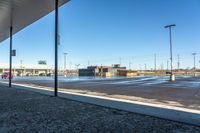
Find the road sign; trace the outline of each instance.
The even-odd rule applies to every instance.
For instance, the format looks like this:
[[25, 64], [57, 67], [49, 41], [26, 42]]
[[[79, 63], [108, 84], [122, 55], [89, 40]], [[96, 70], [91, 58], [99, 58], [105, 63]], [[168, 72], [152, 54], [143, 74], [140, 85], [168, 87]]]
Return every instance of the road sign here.
[[12, 56], [16, 56], [16, 50], [12, 50]]
[[37, 62], [39, 63], [37, 64], [42, 65], [47, 65], [47, 62], [45, 60], [41, 60]]

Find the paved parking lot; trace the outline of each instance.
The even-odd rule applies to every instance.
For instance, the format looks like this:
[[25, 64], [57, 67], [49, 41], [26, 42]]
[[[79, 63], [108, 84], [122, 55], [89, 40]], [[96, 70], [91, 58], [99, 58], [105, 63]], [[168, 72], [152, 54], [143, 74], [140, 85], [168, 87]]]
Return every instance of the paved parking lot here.
[[[90, 77], [76, 78], [69, 78], [59, 77], [59, 86], [60, 90], [63, 90], [87, 94], [104, 96], [122, 99], [154, 103], [186, 108], [195, 109], [200, 110], [200, 77], [191, 77], [187, 76], [177, 77], [176, 82], [169, 82], [169, 77], [163, 76], [145, 76], [141, 77], [125, 78], [126, 77], [118, 78], [110, 78], [104, 79]], [[14, 78], [14, 83], [30, 85], [31, 86], [36, 86], [53, 87], [54, 85], [53, 78], [45, 77], [20, 77], [22, 78], [16, 77], [18, 78]], [[6, 79], [2, 81], [7, 81]]]

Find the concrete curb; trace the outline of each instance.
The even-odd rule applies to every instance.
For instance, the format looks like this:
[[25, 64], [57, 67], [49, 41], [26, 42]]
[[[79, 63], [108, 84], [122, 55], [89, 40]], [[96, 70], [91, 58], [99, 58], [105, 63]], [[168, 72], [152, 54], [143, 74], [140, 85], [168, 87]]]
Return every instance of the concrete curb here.
[[[169, 106], [152, 104], [139, 102], [126, 100], [111, 98], [104, 97], [100, 96], [90, 96], [92, 95], [74, 93], [63, 91], [59, 91], [58, 95], [59, 97], [68, 99], [76, 101], [83, 102], [96, 105], [122, 110], [136, 113], [141, 114], [152, 116], [165, 119], [181, 122], [198, 126], [200, 126], [200, 111], [197, 110], [187, 109], [176, 107], [171, 107]], [[53, 90], [48, 88], [28, 87], [28, 86], [16, 84], [12, 86], [17, 89], [29, 90], [30, 91], [36, 92], [47, 95], [53, 95]]]

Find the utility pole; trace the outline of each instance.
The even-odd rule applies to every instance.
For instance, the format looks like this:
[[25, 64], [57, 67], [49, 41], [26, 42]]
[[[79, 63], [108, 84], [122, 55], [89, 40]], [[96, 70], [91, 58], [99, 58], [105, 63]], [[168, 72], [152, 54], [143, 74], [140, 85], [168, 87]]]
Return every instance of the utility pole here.
[[172, 39], [171, 32], [171, 28], [177, 26], [174, 24], [170, 24], [172, 25], [168, 25], [164, 27], [169, 29], [170, 46], [170, 59], [171, 63], [170, 61], [171, 67], [171, 74], [170, 79], [171, 81], [175, 81], [175, 75], [173, 73], [173, 63], [172, 50]]

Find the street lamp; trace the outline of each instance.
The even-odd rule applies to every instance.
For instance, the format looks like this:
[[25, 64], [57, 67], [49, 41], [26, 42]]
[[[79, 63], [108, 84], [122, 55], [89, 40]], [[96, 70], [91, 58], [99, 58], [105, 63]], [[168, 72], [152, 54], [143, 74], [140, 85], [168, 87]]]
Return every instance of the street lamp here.
[[66, 57], [68, 53], [63, 53], [64, 55], [64, 70], [66, 70]]
[[167, 59], [167, 72], [169, 69], [169, 64], [168, 66], [169, 62]]
[[170, 54], [171, 68], [171, 72], [170, 79], [171, 81], [175, 81], [175, 76], [172, 71], [173, 71], [173, 64], [172, 51], [172, 41], [171, 32], [171, 28], [177, 26], [174, 24], [170, 24], [172, 25], [167, 25], [163, 28], [169, 28], [170, 44]]
[[20, 60], [20, 67], [21, 71], [20, 76], [23, 76], [23, 72], [22, 68], [24, 68], [22, 66], [23, 60]]
[[192, 54], [194, 58], [194, 77], [196, 77], [195, 70], [196, 72], [196, 54], [198, 53], [192, 53]]

